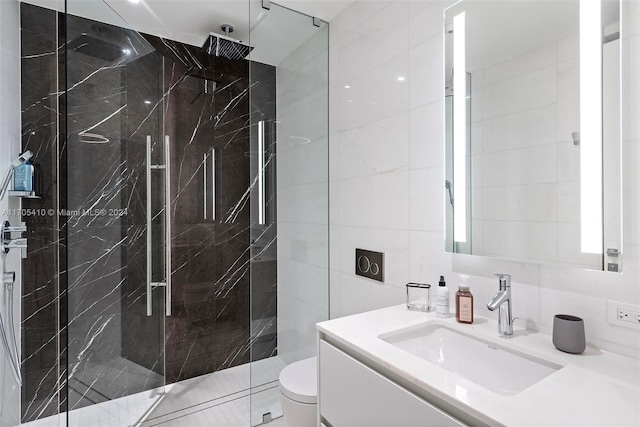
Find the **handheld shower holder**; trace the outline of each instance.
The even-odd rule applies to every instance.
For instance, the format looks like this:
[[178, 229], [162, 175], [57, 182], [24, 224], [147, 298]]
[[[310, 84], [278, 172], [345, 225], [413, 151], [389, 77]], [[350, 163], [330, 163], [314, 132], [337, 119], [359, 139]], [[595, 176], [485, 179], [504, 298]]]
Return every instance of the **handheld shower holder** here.
[[3, 283], [6, 285], [13, 285], [15, 282], [15, 272], [4, 272], [3, 275]]
[[15, 169], [33, 157], [33, 153], [29, 150], [28, 150], [22, 154], [16, 159], [12, 162], [5, 178], [0, 187], [0, 200], [3, 199], [10, 185], [13, 174]]

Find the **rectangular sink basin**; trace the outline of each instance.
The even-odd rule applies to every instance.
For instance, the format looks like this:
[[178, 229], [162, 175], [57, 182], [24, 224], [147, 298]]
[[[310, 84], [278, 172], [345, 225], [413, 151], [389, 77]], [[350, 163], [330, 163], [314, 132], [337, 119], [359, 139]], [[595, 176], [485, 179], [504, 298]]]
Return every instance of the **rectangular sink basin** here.
[[501, 395], [515, 395], [562, 368], [560, 365], [530, 356], [453, 330], [441, 325], [433, 324], [422, 327], [388, 333], [378, 336], [382, 340], [423, 359], [478, 385]]

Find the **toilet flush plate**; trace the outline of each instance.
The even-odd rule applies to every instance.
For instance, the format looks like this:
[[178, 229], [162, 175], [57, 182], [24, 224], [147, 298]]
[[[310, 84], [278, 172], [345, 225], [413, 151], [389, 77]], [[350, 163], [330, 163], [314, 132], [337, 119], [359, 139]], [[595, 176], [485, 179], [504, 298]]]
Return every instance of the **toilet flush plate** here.
[[384, 280], [384, 253], [356, 248], [355, 261], [355, 274], [361, 276], [378, 281], [383, 282]]

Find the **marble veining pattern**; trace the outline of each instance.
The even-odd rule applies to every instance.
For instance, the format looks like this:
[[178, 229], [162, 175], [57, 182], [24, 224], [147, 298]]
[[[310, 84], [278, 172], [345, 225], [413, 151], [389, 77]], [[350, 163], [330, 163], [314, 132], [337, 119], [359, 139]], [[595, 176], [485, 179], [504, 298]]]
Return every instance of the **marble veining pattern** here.
[[[22, 328], [25, 334], [23, 366], [24, 378], [22, 416], [24, 422], [138, 393], [160, 386], [276, 355], [276, 323], [275, 214], [266, 225], [255, 224], [255, 133], [252, 125], [259, 119], [275, 122], [275, 68], [253, 63], [250, 75], [248, 61], [233, 61], [211, 57], [187, 45], [72, 16], [65, 16], [32, 5], [22, 4], [22, 96], [23, 148], [32, 150], [40, 178], [39, 189], [44, 198], [26, 202], [28, 207], [48, 214], [27, 218], [30, 242], [29, 256], [25, 263]], [[164, 185], [170, 186], [171, 235], [172, 317], [163, 316], [164, 296], [160, 287], [152, 291], [153, 316], [146, 316], [146, 255], [153, 252], [152, 280], [160, 280], [164, 273]], [[166, 185], [161, 171], [152, 171], [152, 194], [146, 192], [146, 138], [152, 137], [152, 163], [163, 164], [164, 135], [171, 140], [172, 179]], [[150, 230], [146, 223], [146, 198], [151, 197], [153, 218]], [[275, 162], [275, 144], [267, 152], [270, 168]], [[215, 173], [216, 199], [202, 190], [211, 187]], [[147, 249], [146, 236], [150, 231], [154, 244]], [[273, 193], [267, 208], [275, 213]]]

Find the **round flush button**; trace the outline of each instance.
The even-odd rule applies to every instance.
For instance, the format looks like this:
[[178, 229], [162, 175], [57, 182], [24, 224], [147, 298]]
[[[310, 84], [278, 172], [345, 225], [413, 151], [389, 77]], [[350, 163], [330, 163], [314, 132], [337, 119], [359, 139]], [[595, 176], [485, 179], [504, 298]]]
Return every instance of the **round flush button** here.
[[371, 265], [370, 260], [365, 256], [360, 256], [358, 259], [358, 268], [361, 272], [366, 273], [370, 271]]
[[380, 268], [378, 264], [376, 263], [372, 263], [370, 269], [371, 272], [374, 276], [379, 274], [380, 270]]

